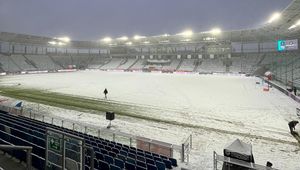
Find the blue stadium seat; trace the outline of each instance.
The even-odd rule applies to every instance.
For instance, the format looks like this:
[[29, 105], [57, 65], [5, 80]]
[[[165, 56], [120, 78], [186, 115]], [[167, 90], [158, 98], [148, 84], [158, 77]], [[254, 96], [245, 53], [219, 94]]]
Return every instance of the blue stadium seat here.
[[136, 164], [136, 160], [132, 158], [128, 157], [127, 158], [127, 162], [129, 162], [135, 165]]
[[158, 170], [156, 166], [157, 165], [151, 164], [147, 164], [147, 170]]
[[110, 155], [112, 157], [116, 157], [116, 153], [115, 153], [111, 151], [109, 151], [108, 155]]
[[137, 160], [136, 163], [136, 165], [146, 168], [147, 166], [148, 165], [144, 162]]
[[102, 170], [109, 170], [110, 168], [109, 164], [107, 162], [100, 160], [99, 161], [99, 169]]
[[177, 167], [178, 165], [177, 164], [177, 160], [173, 158], [169, 158], [170, 162], [171, 160], [172, 166]]
[[110, 170], [121, 170], [121, 168], [115, 165], [110, 165]]
[[145, 160], [146, 162], [145, 157], [141, 156], [137, 156], [136, 159], [140, 161], [145, 162]]
[[115, 165], [121, 168], [122, 169], [124, 169], [125, 165], [124, 166], [124, 161], [120, 159], [116, 158], [115, 159]]
[[136, 168], [135, 169], [135, 164], [129, 163], [131, 162], [126, 162], [125, 165], [126, 170], [135, 170]]
[[130, 153], [128, 153], [128, 157], [135, 159], [136, 159], [136, 154]]
[[115, 148], [112, 148], [112, 152], [113, 152], [117, 154], [120, 152], [119, 149]]
[[97, 159], [104, 160], [104, 155], [103, 154], [99, 152], [95, 152], [95, 156]]
[[104, 159], [107, 163], [112, 164], [114, 164], [114, 160], [113, 157], [112, 157], [108, 155], [104, 155]]
[[171, 169], [172, 169], [172, 164], [170, 160], [164, 159], [163, 160], [164, 164], [165, 162], [166, 168]]
[[151, 164], [155, 164], [154, 160], [152, 159], [146, 158], [146, 163], [149, 164], [147, 163]]
[[158, 170], [165, 170], [166, 167], [164, 163], [160, 161], [156, 161], [156, 166]]
[[143, 167], [137, 165], [136, 168], [136, 170], [147, 170], [147, 168]]
[[100, 149], [100, 151], [103, 155], [104, 154], [108, 155], [108, 151], [104, 149]]
[[124, 161], [125, 163], [126, 159], [126, 156], [119, 154], [118, 153], [117, 158], [118, 158]]
[[122, 150], [121, 149], [120, 154], [126, 156], [127, 158], [127, 154], [128, 155], [126, 151]]

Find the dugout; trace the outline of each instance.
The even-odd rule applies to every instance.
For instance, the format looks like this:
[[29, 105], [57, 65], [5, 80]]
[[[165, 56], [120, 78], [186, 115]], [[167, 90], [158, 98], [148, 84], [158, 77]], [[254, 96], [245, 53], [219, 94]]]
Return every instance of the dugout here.
[[[243, 161], [249, 163], [254, 163], [254, 159], [252, 151], [252, 145], [245, 143], [242, 141], [238, 139], [235, 140], [227, 145], [224, 149], [224, 156], [227, 157], [232, 158]], [[246, 168], [236, 165], [234, 165], [230, 163], [224, 163], [223, 166], [222, 170], [248, 170], [248, 168]]]

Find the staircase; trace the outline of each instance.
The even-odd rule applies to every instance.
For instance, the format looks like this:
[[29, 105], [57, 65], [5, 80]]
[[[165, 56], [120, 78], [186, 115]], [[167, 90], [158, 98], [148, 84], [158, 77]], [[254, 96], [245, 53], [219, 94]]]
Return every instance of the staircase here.
[[199, 66], [202, 64], [202, 60], [198, 59], [197, 61], [196, 59], [194, 70], [193, 68], [193, 72], [196, 72], [197, 71]]
[[140, 60], [138, 59], [136, 59], [136, 61], [131, 65], [126, 69], [129, 70]]
[[27, 58], [26, 55], [21, 55], [25, 58], [25, 62], [30, 65], [34, 67], [36, 69], [38, 69], [37, 65], [32, 61]]
[[55, 60], [54, 59], [51, 55], [48, 55], [52, 62], [62, 68], [64, 68], [62, 64]]
[[184, 59], [181, 59], [179, 64], [176, 68], [175, 71], [176, 71], [181, 67], [183, 60]]

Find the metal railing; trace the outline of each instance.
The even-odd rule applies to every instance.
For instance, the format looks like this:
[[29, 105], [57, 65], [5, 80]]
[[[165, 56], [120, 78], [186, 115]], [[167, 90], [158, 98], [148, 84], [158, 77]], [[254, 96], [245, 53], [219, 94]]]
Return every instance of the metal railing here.
[[32, 160], [31, 154], [32, 150], [32, 147], [30, 146], [21, 146], [5, 145], [0, 145], [0, 150], [7, 150], [5, 151], [9, 150], [7, 151], [16, 150], [24, 150], [22, 151], [26, 152], [26, 161], [27, 169], [29, 170], [33, 169], [31, 168]]

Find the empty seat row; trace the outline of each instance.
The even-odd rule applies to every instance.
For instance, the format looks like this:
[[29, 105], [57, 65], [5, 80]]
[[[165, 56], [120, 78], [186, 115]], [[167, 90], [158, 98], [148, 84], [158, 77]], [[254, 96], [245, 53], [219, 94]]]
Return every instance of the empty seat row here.
[[[166, 157], [162, 155], [157, 154], [146, 151], [133, 147], [93, 136], [57, 126], [28, 118], [11, 115], [4, 112], [0, 112], [0, 130], [5, 130], [4, 125], [10, 127], [12, 134], [19, 137], [28, 143], [27, 145], [32, 145], [34, 149], [33, 153], [35, 157], [45, 157], [45, 147], [46, 128], [49, 127], [72, 134], [84, 138], [86, 145], [92, 147], [95, 153], [95, 165], [94, 163], [96, 169], [101, 169], [100, 162], [101, 161], [108, 164], [111, 169], [117, 169], [117, 167], [122, 168], [120, 165], [122, 161], [125, 168], [133, 169], [133, 167], [136, 169], [151, 169], [155, 168], [162, 169], [161, 167], [165, 167], [169, 169], [173, 166], [177, 166], [177, 162], [176, 159]], [[91, 157], [87, 153], [86, 160], [86, 168], [90, 168], [90, 161], [88, 161]], [[70, 155], [77, 155], [71, 153], [80, 151], [71, 147], [69, 149]], [[45, 162], [37, 161], [39, 166]], [[78, 156], [76, 156], [70, 158], [78, 160]], [[37, 159], [39, 158], [32, 158]]]

